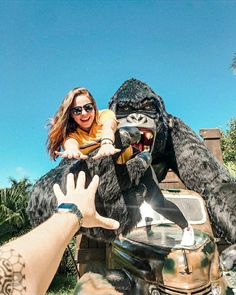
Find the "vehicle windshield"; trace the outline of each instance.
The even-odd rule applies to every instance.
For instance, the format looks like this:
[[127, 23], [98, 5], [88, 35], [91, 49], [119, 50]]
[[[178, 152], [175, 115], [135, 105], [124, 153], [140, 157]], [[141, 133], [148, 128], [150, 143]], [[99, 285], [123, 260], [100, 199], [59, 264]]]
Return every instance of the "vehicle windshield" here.
[[[165, 218], [161, 215], [154, 211], [148, 203], [144, 202], [140, 208], [142, 219], [138, 224], [136, 228], [128, 234], [125, 238], [131, 240], [141, 243], [156, 246], [172, 248], [180, 244], [182, 236], [182, 231], [179, 227], [173, 226], [173, 222]], [[182, 194], [181, 193], [175, 194], [177, 193], [164, 193], [166, 198], [177, 205], [183, 213], [188, 221], [192, 224], [205, 224], [207, 220], [206, 212], [204, 207], [204, 203], [202, 199], [196, 195], [186, 194], [186, 192]], [[192, 248], [198, 247], [204, 243], [209, 239], [208, 235], [200, 230], [195, 229], [195, 244]]]
[[[171, 248], [176, 247], [182, 247], [180, 246], [182, 235], [182, 230], [178, 227], [173, 226], [169, 225], [159, 224], [161, 225], [152, 225], [149, 227], [141, 227], [137, 228], [129, 233], [125, 237], [126, 242], [131, 240], [143, 244], [150, 245], [156, 247]], [[209, 240], [209, 236], [205, 233], [200, 230], [196, 229], [194, 230], [195, 244], [190, 248], [194, 249], [199, 247]]]
[[[206, 213], [204, 209], [204, 205], [202, 199], [198, 198], [197, 196], [184, 194], [173, 194], [167, 193], [169, 194], [164, 194], [166, 198], [177, 205], [180, 209], [188, 221], [192, 224], [202, 224], [206, 222]], [[142, 220], [138, 223], [137, 227], [145, 226], [151, 224], [169, 224], [173, 222], [165, 218], [161, 215], [152, 209], [152, 208], [148, 203], [144, 202], [141, 206], [140, 209], [142, 217]]]

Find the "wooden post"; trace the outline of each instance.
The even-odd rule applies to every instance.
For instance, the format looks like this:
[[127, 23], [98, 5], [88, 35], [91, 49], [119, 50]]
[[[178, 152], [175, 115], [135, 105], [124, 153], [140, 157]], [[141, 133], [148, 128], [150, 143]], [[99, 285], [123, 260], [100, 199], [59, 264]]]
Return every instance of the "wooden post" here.
[[76, 253], [75, 258], [77, 262], [80, 275], [82, 275], [86, 272], [91, 271], [95, 271], [100, 268], [102, 269], [105, 267], [106, 263], [106, 243], [102, 241], [91, 239], [83, 235], [81, 239], [81, 234], [77, 239], [77, 249]]
[[199, 133], [202, 138], [203, 138], [203, 142], [207, 148], [211, 151], [218, 160], [223, 163], [222, 150], [221, 151], [220, 140], [221, 136], [220, 131], [218, 128], [210, 128], [206, 129], [200, 129]]

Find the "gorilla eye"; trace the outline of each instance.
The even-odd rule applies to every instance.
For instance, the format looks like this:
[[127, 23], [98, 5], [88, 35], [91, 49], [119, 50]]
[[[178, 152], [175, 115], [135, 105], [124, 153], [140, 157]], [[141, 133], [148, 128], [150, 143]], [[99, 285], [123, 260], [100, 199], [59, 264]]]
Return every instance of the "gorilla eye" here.
[[144, 111], [152, 112], [156, 112], [156, 108], [154, 103], [150, 102], [145, 104], [144, 104], [142, 108]]
[[144, 109], [147, 110], [151, 110], [153, 108], [151, 107], [153, 106], [148, 105], [144, 106]]
[[132, 107], [128, 105], [122, 105], [124, 106], [119, 105], [118, 110], [121, 112], [130, 112], [132, 109]]
[[125, 111], [127, 111], [131, 108], [128, 106], [124, 106], [123, 109]]
[[135, 111], [134, 110], [129, 104], [126, 104], [122, 102], [123, 103], [118, 104], [116, 110], [116, 114], [117, 118], [120, 118], [126, 116], [131, 113]]

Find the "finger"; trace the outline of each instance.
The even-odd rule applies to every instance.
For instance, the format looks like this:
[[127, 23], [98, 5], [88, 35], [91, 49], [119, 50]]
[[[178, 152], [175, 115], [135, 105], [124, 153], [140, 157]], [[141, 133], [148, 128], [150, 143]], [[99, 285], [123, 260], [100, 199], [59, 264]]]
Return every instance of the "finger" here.
[[79, 153], [75, 152], [73, 152], [72, 155], [72, 157], [76, 159], [80, 159], [80, 155], [81, 156]]
[[60, 152], [56, 151], [54, 153], [59, 156], [62, 156], [64, 152]]
[[99, 156], [95, 155], [97, 156], [94, 156], [91, 158], [95, 160], [99, 159]]
[[85, 174], [82, 170], [81, 172], [79, 172], [77, 180], [76, 187], [78, 189], [84, 189], [85, 187], [85, 181], [86, 179]]
[[113, 219], [104, 217], [100, 215], [97, 216], [98, 226], [101, 227], [108, 229], [118, 229], [120, 225], [119, 222]]
[[64, 158], [69, 158], [69, 153], [64, 151], [64, 152], [61, 153], [61, 157]]
[[88, 187], [89, 193], [93, 194], [95, 196], [98, 186], [99, 182], [99, 176], [97, 175], [95, 175], [90, 183]]
[[59, 204], [59, 200], [64, 197], [64, 195], [62, 191], [61, 190], [60, 186], [59, 186], [57, 183], [53, 185], [53, 190]]
[[68, 193], [68, 192], [75, 189], [74, 175], [71, 173], [70, 172], [67, 176], [66, 189], [67, 195]]
[[81, 159], [80, 155], [76, 155], [76, 156], [73, 157], [78, 160]]
[[114, 149], [110, 151], [109, 155], [113, 155], [121, 151], [119, 150], [121, 149]]
[[87, 159], [89, 157], [87, 155], [81, 154], [80, 157], [82, 159]]
[[68, 156], [69, 159], [76, 158], [77, 154], [78, 153], [70, 152], [69, 151]]
[[115, 148], [114, 151], [114, 153], [117, 153], [121, 151], [121, 149], [119, 149]]
[[69, 156], [67, 155], [62, 155], [60, 156], [64, 159], [65, 158], [69, 158]]
[[95, 156], [91, 157], [95, 160], [98, 159], [101, 157], [101, 153], [98, 152]]

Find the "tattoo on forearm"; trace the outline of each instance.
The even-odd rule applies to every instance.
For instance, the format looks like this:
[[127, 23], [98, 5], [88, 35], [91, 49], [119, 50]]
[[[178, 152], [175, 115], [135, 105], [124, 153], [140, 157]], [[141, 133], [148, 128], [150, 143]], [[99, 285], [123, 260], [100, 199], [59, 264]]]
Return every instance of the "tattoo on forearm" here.
[[4, 248], [0, 248], [0, 294], [6, 295], [10, 295], [14, 294], [18, 295], [22, 295], [26, 293], [25, 276], [25, 264], [23, 259], [22, 256], [13, 249], [6, 248], [2, 247]]

